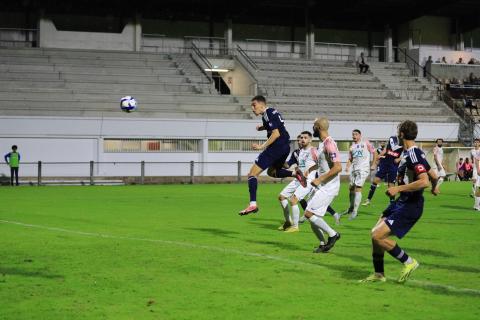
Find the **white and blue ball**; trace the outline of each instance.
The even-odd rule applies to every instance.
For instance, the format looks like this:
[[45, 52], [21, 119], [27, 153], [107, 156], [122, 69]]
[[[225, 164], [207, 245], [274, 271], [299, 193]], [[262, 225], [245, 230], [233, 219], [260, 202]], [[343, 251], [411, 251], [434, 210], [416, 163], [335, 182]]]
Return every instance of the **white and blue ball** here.
[[122, 111], [129, 113], [135, 111], [137, 107], [137, 103], [136, 99], [132, 96], [126, 96], [120, 99], [120, 107]]

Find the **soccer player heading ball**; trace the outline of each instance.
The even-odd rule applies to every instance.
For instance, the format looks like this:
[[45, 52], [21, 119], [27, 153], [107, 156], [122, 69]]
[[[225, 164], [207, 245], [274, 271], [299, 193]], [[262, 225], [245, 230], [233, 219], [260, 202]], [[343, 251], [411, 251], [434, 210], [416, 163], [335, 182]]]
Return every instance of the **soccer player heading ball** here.
[[[262, 144], [253, 144], [252, 149], [262, 151], [256, 159], [249, 172], [248, 177], [248, 182], [250, 197], [250, 202], [246, 209], [239, 212], [240, 215], [246, 215], [257, 212], [259, 210], [257, 205], [256, 198], [258, 181], [257, 178], [266, 169], [269, 176], [277, 178], [282, 178], [295, 176], [295, 174], [283, 167], [290, 152], [290, 137], [284, 125], [284, 121], [279, 112], [275, 108], [267, 107], [265, 97], [259, 95], [252, 98], [251, 102], [252, 112], [257, 116], [261, 115], [263, 124], [256, 127], [256, 131], [261, 131], [266, 130], [268, 140]], [[306, 178], [299, 176], [303, 185], [306, 185]]]
[[[429, 177], [432, 182], [432, 193], [436, 196], [439, 192], [437, 184], [438, 179], [436, 174], [427, 161], [424, 152], [415, 145], [415, 140], [417, 136], [418, 130], [416, 123], [408, 120], [401, 123], [398, 128], [398, 137], [404, 149], [403, 162], [399, 169], [400, 182], [398, 186], [389, 187], [386, 193], [388, 197], [393, 197], [400, 192], [400, 197], [389, 205], [372, 230], [372, 254], [374, 269], [375, 273], [360, 282], [367, 282], [386, 281], [384, 273], [384, 252], [386, 251], [394, 258], [405, 265], [398, 280], [401, 283], [405, 282], [413, 271], [419, 266], [419, 263], [398, 246], [397, 242], [389, 237], [394, 236], [400, 239], [404, 237], [420, 218], [422, 214], [424, 201], [423, 190], [429, 186]], [[408, 177], [408, 184], [402, 183], [403, 177]]]

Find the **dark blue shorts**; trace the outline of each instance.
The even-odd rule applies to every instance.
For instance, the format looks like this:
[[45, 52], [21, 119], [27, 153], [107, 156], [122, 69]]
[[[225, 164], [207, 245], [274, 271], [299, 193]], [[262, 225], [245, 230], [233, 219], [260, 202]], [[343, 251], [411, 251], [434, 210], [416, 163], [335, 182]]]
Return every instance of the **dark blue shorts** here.
[[389, 227], [393, 234], [399, 238], [403, 238], [421, 217], [423, 212], [424, 199], [421, 197], [414, 201], [408, 201], [406, 202], [397, 200], [393, 202], [387, 207], [383, 213], [383, 217], [386, 217], [385, 222]]
[[396, 181], [398, 169], [397, 167], [383, 166], [379, 166], [375, 175], [375, 176], [388, 183], [395, 183]]
[[287, 144], [278, 146], [269, 147], [262, 152], [260, 154], [256, 159], [254, 163], [264, 170], [271, 167], [278, 169], [283, 167], [284, 164], [290, 153], [290, 146]]

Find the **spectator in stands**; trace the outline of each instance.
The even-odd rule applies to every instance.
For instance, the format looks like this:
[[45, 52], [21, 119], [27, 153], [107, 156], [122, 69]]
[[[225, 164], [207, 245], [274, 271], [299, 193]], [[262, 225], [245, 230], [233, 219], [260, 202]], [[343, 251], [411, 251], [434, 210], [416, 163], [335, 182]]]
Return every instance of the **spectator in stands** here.
[[432, 56], [429, 56], [425, 63], [424, 67], [423, 68], [423, 77], [427, 77], [427, 73], [430, 73], [431, 71], [431, 64], [433, 63]]
[[368, 69], [369, 69], [369, 65], [366, 63], [367, 61], [365, 57], [363, 52], [361, 52], [361, 53], [358, 59], [357, 58], [357, 62], [359, 69], [359, 73], [367, 73]]
[[443, 56], [440, 63], [445, 64], [447, 64], [446, 58], [444, 57]]
[[469, 75], [468, 80], [469, 83], [471, 84], [475, 84], [477, 80], [477, 79], [474, 75], [472, 71]]
[[472, 65], [476, 63], [475, 59], [473, 57], [471, 58], [470, 59], [467, 64]]
[[465, 64], [462, 57], [459, 57], [458, 62], [457, 60], [456, 64]]
[[460, 158], [458, 162], [457, 160], [456, 166], [458, 179], [461, 181], [463, 180], [464, 176], [464, 168], [463, 166], [464, 162], [463, 158]]
[[470, 114], [473, 115], [473, 109], [475, 109], [477, 115], [480, 115], [479, 112], [478, 107], [476, 103], [473, 99], [474, 98], [464, 95], [463, 98], [464, 106], [465, 108], [469, 108]]
[[472, 177], [473, 171], [473, 167], [471, 162], [470, 164], [470, 159], [467, 157], [464, 162], [462, 166], [463, 167], [464, 175], [464, 179], [465, 181], [469, 181]]

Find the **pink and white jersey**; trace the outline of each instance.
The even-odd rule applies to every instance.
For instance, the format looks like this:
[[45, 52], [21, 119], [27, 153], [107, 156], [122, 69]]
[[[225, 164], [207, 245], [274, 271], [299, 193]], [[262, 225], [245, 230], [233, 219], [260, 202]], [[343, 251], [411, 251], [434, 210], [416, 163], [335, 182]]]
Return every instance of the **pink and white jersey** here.
[[476, 172], [476, 166], [477, 164], [480, 160], [480, 149], [472, 149], [470, 152], [470, 156], [473, 161], [473, 164], [472, 162], [474, 172]]
[[[333, 166], [335, 162], [340, 162], [340, 154], [336, 142], [329, 136], [318, 146], [318, 172], [319, 176], [323, 175], [330, 170]], [[338, 173], [337, 176], [322, 185], [325, 186], [340, 187], [340, 179]]]
[[352, 171], [370, 171], [370, 154], [376, 151], [371, 143], [367, 140], [362, 140], [357, 143], [353, 143], [350, 149], [350, 155], [352, 163]]

